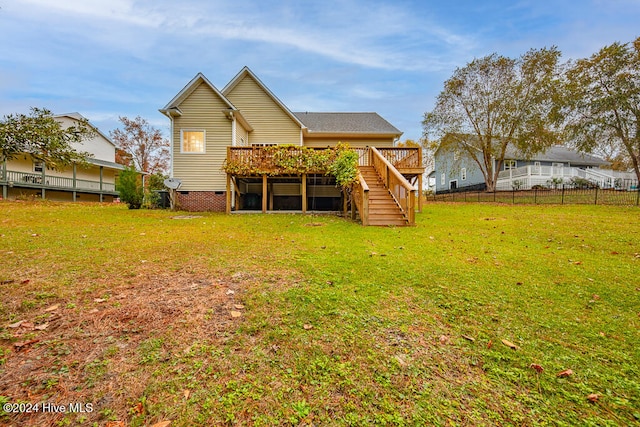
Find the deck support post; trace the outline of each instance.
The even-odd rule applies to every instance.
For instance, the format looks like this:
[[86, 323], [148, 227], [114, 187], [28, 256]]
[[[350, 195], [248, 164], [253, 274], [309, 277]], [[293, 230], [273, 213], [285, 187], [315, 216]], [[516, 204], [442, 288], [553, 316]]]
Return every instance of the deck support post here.
[[343, 186], [342, 190], [343, 196], [343, 217], [345, 218], [347, 217], [348, 205], [348, 195], [346, 190]]
[[302, 174], [302, 203], [302, 213], [306, 213], [307, 211], [307, 176], [306, 174]]
[[267, 209], [267, 200], [268, 202], [267, 193], [267, 175], [263, 175], [262, 190], [262, 213], [266, 213]]
[[226, 182], [226, 205], [225, 212], [230, 215], [231, 209], [231, 174], [227, 173]]

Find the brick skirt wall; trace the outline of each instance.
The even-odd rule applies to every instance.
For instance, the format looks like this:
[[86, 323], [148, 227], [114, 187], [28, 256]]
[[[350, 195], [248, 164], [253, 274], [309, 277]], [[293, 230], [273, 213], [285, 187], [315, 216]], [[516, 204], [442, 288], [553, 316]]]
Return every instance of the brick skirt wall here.
[[225, 212], [226, 208], [226, 192], [222, 191], [177, 191], [177, 199], [178, 209], [189, 211], [204, 211]]

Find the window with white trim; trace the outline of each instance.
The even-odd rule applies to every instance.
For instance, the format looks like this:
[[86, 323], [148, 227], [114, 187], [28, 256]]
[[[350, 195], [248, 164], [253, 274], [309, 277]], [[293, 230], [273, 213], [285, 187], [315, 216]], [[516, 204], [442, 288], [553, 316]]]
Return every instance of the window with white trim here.
[[33, 171], [36, 172], [40, 173], [43, 172], [44, 168], [44, 163], [42, 162], [33, 162]]
[[183, 129], [181, 132], [181, 153], [205, 153], [205, 139], [206, 135], [204, 130], [187, 130]]
[[462, 168], [461, 171], [461, 180], [463, 180], [463, 181], [467, 179], [467, 172], [466, 168]]
[[504, 160], [504, 170], [515, 169], [517, 166], [517, 161], [515, 160]]

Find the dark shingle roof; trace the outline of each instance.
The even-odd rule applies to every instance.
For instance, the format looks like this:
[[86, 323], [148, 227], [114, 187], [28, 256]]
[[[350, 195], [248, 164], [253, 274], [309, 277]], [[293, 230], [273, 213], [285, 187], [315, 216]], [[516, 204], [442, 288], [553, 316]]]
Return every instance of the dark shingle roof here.
[[[573, 165], [594, 166], [601, 166], [609, 163], [600, 158], [562, 146], [554, 146], [542, 152], [531, 156], [530, 161], [542, 161], [564, 163], [569, 163]], [[522, 156], [512, 149], [508, 149], [504, 159], [509, 159], [524, 160]]]
[[339, 133], [372, 134], [400, 135], [403, 133], [376, 113], [362, 112], [330, 113], [296, 112], [293, 114], [308, 128], [310, 133]]

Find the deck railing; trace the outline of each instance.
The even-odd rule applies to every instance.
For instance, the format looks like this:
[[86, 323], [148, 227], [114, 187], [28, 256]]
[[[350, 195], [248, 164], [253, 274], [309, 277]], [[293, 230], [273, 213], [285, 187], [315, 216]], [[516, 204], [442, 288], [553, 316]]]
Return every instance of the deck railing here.
[[[254, 146], [252, 147], [228, 147], [227, 154], [227, 162], [231, 164], [242, 166], [242, 169], [248, 170], [261, 171], [268, 174], [270, 172], [279, 169], [276, 163], [275, 153], [282, 157], [282, 151], [270, 151], [261, 146]], [[392, 165], [398, 169], [411, 169], [422, 168], [421, 150], [419, 148], [407, 147], [390, 147], [388, 148], [378, 148], [379, 153], [389, 161]], [[310, 148], [317, 151], [328, 150], [328, 148], [322, 147], [309, 147], [289, 146], [287, 149], [287, 157], [294, 159], [298, 159], [300, 163], [304, 161], [304, 151]], [[358, 153], [358, 166], [371, 166], [371, 162], [369, 152], [371, 147], [352, 147], [351, 149]]]
[[[116, 193], [115, 184], [111, 183], [90, 180], [78, 179], [53, 175], [48, 175], [40, 173], [32, 173], [6, 170], [6, 178], [3, 180], [11, 186], [22, 187], [66, 190], [85, 191], [111, 193]], [[2, 177], [0, 174], [0, 181], [2, 181]]]
[[408, 221], [409, 225], [415, 225], [415, 200], [416, 190], [380, 152], [380, 151], [373, 146], [370, 150], [370, 160], [385, 185], [389, 190], [391, 194], [401, 208]]

